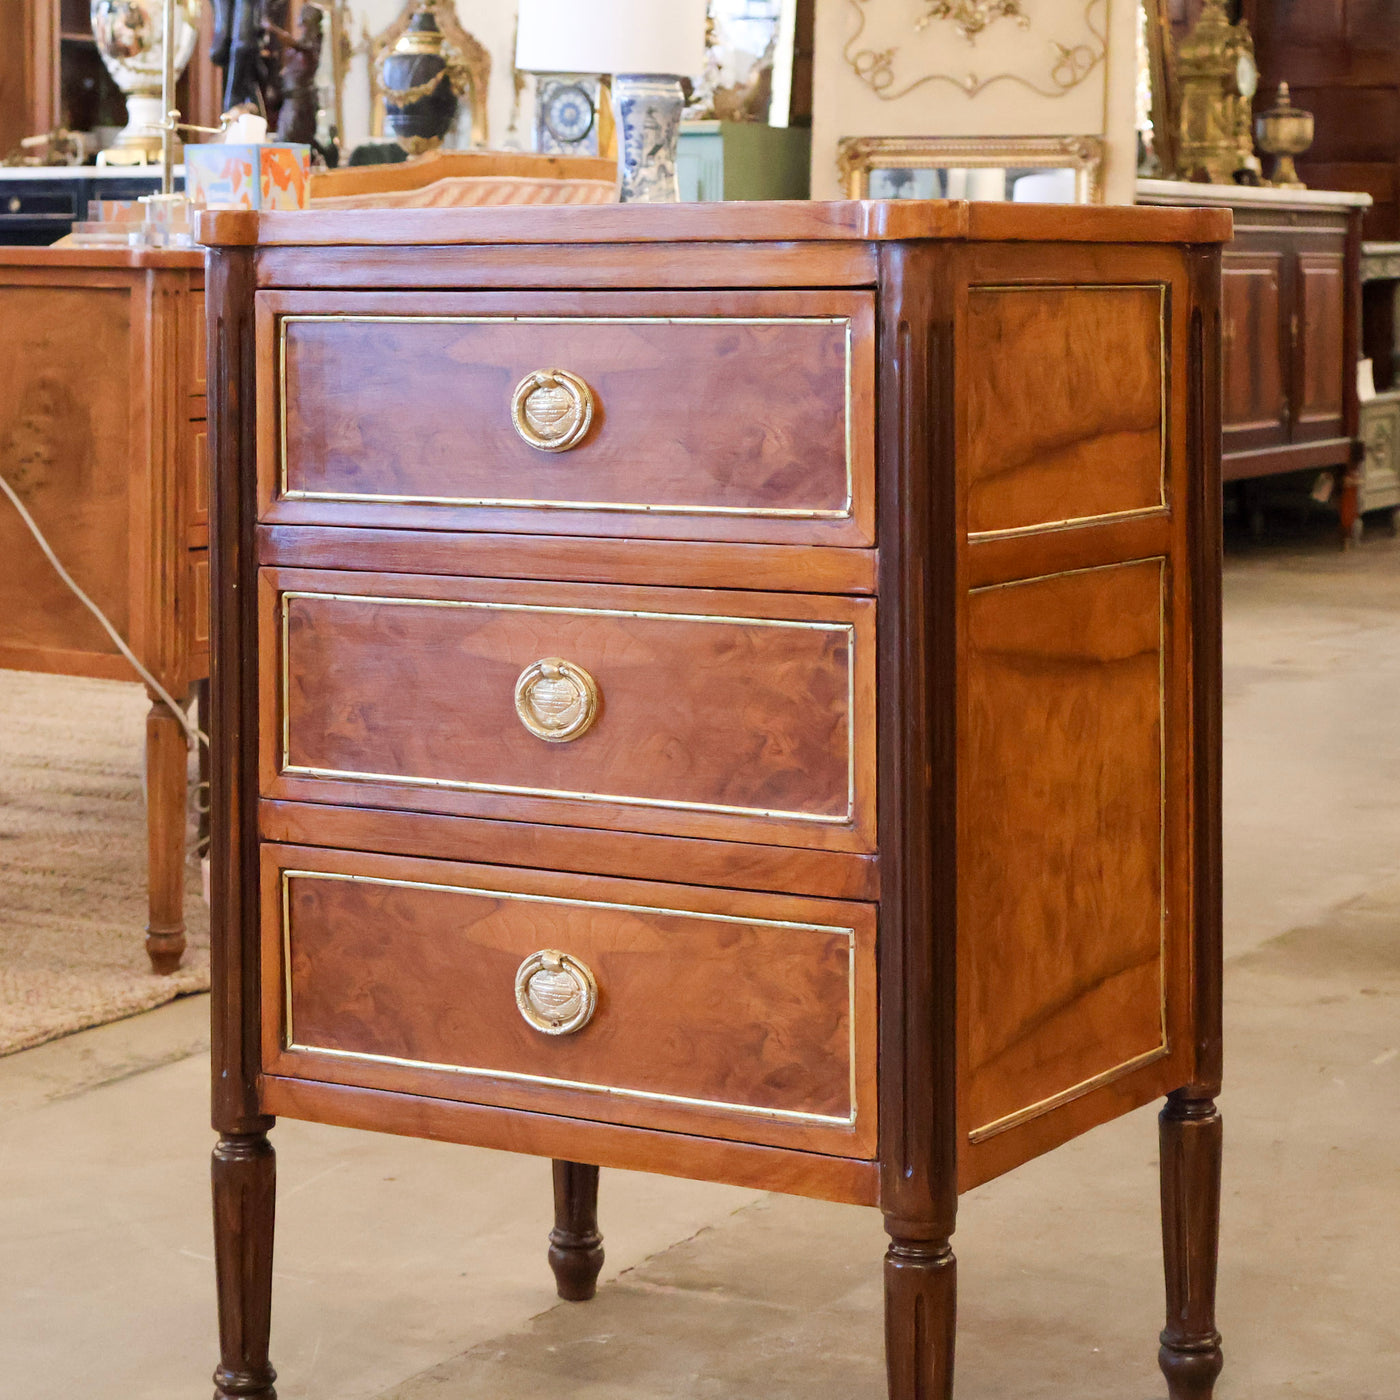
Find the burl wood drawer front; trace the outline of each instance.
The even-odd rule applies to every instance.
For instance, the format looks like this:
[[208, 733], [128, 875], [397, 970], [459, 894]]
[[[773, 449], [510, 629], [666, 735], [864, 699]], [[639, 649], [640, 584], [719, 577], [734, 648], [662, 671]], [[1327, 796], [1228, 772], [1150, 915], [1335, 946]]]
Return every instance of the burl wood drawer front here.
[[874, 841], [874, 602], [861, 599], [287, 570], [262, 571], [263, 791], [268, 796], [847, 850], [872, 850]]
[[394, 524], [632, 536], [866, 545], [873, 543], [873, 300], [865, 293], [328, 294], [267, 292], [258, 296], [260, 319], [266, 422], [260, 447], [264, 520], [289, 523]]
[[1055, 527], [1068, 522], [1165, 508], [1167, 383], [1164, 345], [1169, 311], [1169, 286], [971, 286], [962, 318], [958, 372], [967, 385], [959, 453], [966, 465], [967, 529], [974, 535]]
[[874, 1154], [876, 1028], [873, 906], [268, 845], [264, 850], [264, 1072], [852, 1156]]

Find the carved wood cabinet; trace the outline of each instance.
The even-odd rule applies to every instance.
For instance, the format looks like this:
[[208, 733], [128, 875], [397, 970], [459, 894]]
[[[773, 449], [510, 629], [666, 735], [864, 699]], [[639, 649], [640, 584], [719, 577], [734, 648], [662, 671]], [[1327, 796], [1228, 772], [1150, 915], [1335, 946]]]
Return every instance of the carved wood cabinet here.
[[556, 1218], [549, 1256], [564, 1298], [591, 1297], [602, 1256], [596, 1213], [597, 1169], [623, 1166], [877, 1206], [886, 1216], [889, 1389], [895, 1400], [951, 1396], [955, 1268], [951, 1246], [957, 1194], [1161, 1095], [1168, 1318], [1160, 1359], [1176, 1400], [1208, 1396], [1221, 1363], [1213, 1316], [1219, 1181], [1219, 247], [1229, 220], [1217, 212], [850, 203], [207, 216], [214, 435], [214, 1181], [224, 1397], [268, 1397], [275, 1115], [438, 1138], [553, 1157]]
[[1232, 209], [1235, 235], [1223, 254], [1222, 280], [1223, 392], [1223, 477], [1227, 482], [1304, 469], [1337, 468], [1341, 514], [1347, 530], [1355, 522], [1361, 450], [1356, 368], [1361, 349], [1360, 222], [1369, 197], [1322, 192], [1187, 185], [1146, 180], [1139, 185], [1139, 200], [1151, 204], [1197, 204]]

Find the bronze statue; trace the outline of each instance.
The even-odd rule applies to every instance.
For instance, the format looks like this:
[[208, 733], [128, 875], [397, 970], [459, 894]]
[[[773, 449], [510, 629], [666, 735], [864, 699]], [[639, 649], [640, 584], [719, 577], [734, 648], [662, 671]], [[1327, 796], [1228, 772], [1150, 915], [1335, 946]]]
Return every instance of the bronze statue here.
[[274, 126], [282, 100], [280, 81], [281, 51], [290, 0], [215, 0], [214, 29], [210, 54], [213, 63], [225, 70], [223, 105], [225, 112], [241, 107], [265, 115]]
[[323, 13], [319, 6], [305, 3], [299, 12], [297, 36], [278, 30], [282, 46], [279, 107], [276, 133], [278, 140], [315, 145], [319, 102], [316, 83], [323, 41]]

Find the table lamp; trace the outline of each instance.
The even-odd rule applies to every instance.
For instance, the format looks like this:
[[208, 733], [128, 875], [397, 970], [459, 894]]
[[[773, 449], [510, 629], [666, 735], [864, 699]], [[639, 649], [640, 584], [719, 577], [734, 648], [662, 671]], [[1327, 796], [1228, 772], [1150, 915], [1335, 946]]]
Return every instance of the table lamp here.
[[675, 161], [684, 99], [679, 76], [699, 73], [705, 61], [707, 0], [520, 0], [516, 68], [526, 71], [612, 74], [612, 95], [619, 135], [621, 200], [625, 201], [674, 202], [679, 198]]

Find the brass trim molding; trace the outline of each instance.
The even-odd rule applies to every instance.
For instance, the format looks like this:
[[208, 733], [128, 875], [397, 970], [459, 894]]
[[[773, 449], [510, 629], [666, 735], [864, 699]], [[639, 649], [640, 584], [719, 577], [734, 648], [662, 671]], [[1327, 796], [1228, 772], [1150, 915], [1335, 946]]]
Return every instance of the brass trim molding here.
[[1073, 530], [1116, 522], [1150, 518], [1169, 519], [1171, 512], [1165, 504], [1114, 512], [1065, 518], [1022, 526], [980, 531], [968, 531], [967, 536], [968, 543], [1027, 537]]
[[981, 168], [1025, 167], [1051, 169], [1071, 168], [1075, 173], [1076, 200], [1081, 203], [1102, 203], [1104, 198], [1103, 168], [1106, 142], [1097, 135], [1071, 137], [847, 137], [838, 144], [837, 167], [842, 186], [850, 199], [868, 199], [871, 171], [880, 169]]
[[[480, 792], [610, 804], [660, 810], [708, 813], [839, 826], [853, 823], [856, 812], [856, 624], [850, 623], [709, 615], [684, 612], [662, 612], [352, 594], [326, 593], [303, 590], [285, 590], [278, 595], [281, 618], [280, 698], [282, 708], [280, 774], [353, 782], [379, 782], [449, 791]], [[780, 628], [845, 634], [847, 664], [847, 786], [845, 814], [838, 815], [593, 793], [394, 774], [320, 768], [291, 762], [290, 692], [290, 602], [297, 600], [514, 612], [575, 616], [597, 616]]]
[[1164, 1044], [1095, 1076], [1044, 1100], [970, 1132], [968, 1136], [969, 1145], [977, 1145], [1031, 1121], [1049, 1112], [1167, 1056], [1170, 1049]]
[[[858, 1106], [856, 991], [856, 930], [850, 927], [701, 912], [658, 906], [551, 896], [409, 880], [296, 869], [282, 869], [281, 880], [283, 1014], [282, 1049], [287, 1052], [328, 1056], [337, 1059], [540, 1085], [772, 1119], [850, 1128], [857, 1124]], [[849, 1113], [843, 1116], [771, 1108], [508, 1071], [422, 1061], [365, 1052], [337, 1050], [296, 1041], [294, 1028], [289, 885], [294, 878], [462, 894], [499, 900], [687, 918], [700, 921], [844, 936], [848, 943]]]
[[[561, 510], [587, 512], [763, 519], [836, 520], [852, 519], [854, 504], [854, 326], [847, 316], [619, 316], [615, 317], [430, 315], [287, 313], [278, 316], [278, 421], [279, 429], [278, 498], [289, 501], [316, 501], [347, 504], [389, 504], [477, 508]], [[289, 478], [287, 408], [287, 326], [302, 323], [511, 325], [788, 325], [845, 327], [844, 437], [845, 443], [845, 497], [840, 509], [645, 504], [632, 502], [578, 501], [525, 497], [470, 497], [306, 490], [291, 487]]]

